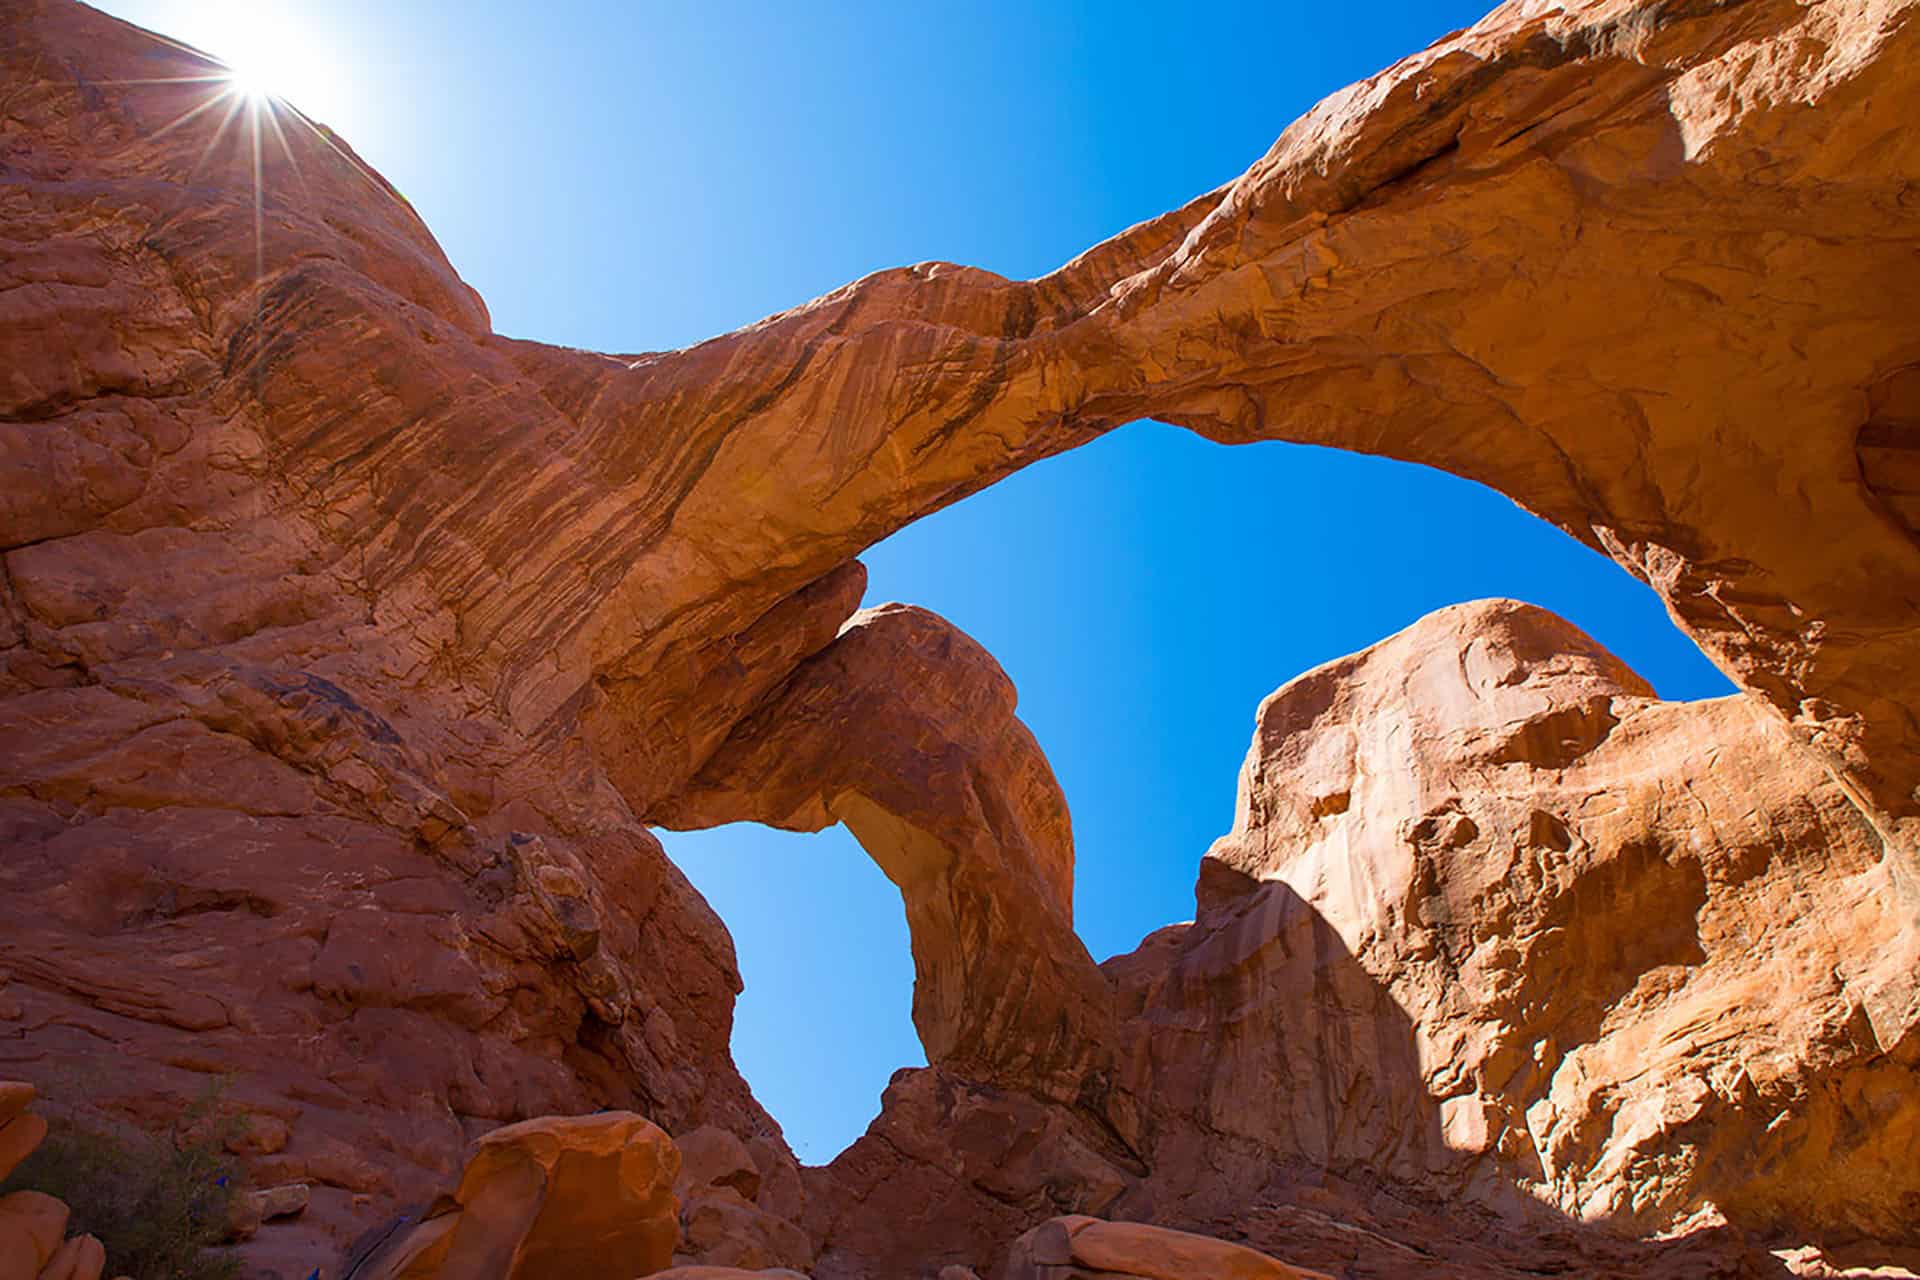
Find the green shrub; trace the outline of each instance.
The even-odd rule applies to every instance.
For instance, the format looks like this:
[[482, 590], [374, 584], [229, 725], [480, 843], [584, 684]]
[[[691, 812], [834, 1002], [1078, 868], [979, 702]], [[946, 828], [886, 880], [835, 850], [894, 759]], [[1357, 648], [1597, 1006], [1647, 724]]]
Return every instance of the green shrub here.
[[233, 1280], [240, 1264], [231, 1254], [209, 1252], [229, 1234], [234, 1199], [242, 1189], [240, 1167], [223, 1149], [231, 1125], [217, 1122], [212, 1095], [185, 1111], [166, 1133], [150, 1134], [83, 1122], [55, 1120], [45, 1141], [0, 1186], [0, 1193], [29, 1189], [53, 1195], [71, 1207], [68, 1235], [87, 1233], [98, 1237], [106, 1249], [109, 1275], [128, 1275], [137, 1280]]

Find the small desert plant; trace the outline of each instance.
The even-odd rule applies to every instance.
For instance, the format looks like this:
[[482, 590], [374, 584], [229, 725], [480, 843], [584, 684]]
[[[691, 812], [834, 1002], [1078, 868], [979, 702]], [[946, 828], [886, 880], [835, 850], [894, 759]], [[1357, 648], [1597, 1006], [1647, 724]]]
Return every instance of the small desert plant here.
[[239, 1165], [223, 1150], [231, 1126], [218, 1119], [216, 1091], [184, 1111], [164, 1133], [150, 1134], [94, 1122], [55, 1119], [46, 1140], [0, 1186], [0, 1193], [30, 1189], [58, 1197], [70, 1207], [69, 1235], [87, 1233], [99, 1237], [107, 1252], [109, 1274], [130, 1276], [137, 1280], [230, 1280], [238, 1274], [238, 1259], [209, 1251], [229, 1235], [233, 1202], [241, 1189]]

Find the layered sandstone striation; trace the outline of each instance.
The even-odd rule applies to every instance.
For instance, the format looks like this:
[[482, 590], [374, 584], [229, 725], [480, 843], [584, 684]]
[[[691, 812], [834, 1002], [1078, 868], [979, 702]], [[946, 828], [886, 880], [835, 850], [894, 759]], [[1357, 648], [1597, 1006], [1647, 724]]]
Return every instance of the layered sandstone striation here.
[[[1911, 462], [1920, 409], [1920, 19], [1911, 0], [1514, 3], [1317, 106], [1242, 177], [1026, 283], [938, 262], [888, 272], [683, 352], [603, 355], [502, 338], [405, 201], [320, 125], [271, 107], [257, 190], [249, 147], [205, 102], [203, 58], [66, 0], [21, 0], [0, 14], [0, 1072], [131, 1120], [164, 1118], [223, 1077], [262, 1185], [310, 1184], [309, 1211], [246, 1245], [253, 1263], [294, 1273], [456, 1180], [471, 1141], [531, 1117], [629, 1110], [704, 1152], [665, 1247], [689, 1260], [857, 1277], [996, 1266], [1016, 1238], [1063, 1213], [1132, 1220], [1238, 1240], [1293, 1265], [1346, 1274], [1775, 1274], [1842, 1245], [1876, 1258], [1918, 1235], [1914, 861], [1920, 856], [1920, 549]], [[1291, 439], [1422, 461], [1489, 484], [1642, 576], [1744, 695], [1673, 706], [1566, 624], [1510, 602], [1464, 606], [1286, 686], [1262, 707], [1235, 828], [1204, 860], [1196, 916], [1099, 967], [1071, 933], [1073, 850], [1064, 799], [991, 657], [936, 617], [899, 606], [861, 613], [862, 548], [1020, 467], [1149, 414], [1228, 442]], [[736, 972], [728, 934], [646, 828], [737, 820], [852, 827], [904, 894], [930, 1068], [897, 1076], [872, 1131], [826, 1170], [802, 1172], [727, 1054]]]

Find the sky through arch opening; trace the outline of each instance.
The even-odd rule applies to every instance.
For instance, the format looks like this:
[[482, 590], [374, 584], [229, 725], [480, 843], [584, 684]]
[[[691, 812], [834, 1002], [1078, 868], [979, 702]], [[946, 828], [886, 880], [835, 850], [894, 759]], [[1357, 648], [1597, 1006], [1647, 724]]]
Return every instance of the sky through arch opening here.
[[904, 908], [898, 891], [842, 824], [814, 833], [795, 833], [743, 822], [699, 831], [655, 831], [669, 855], [720, 916], [733, 937], [744, 987], [736, 1003], [732, 1048], [736, 1064], [803, 1164], [826, 1164], [857, 1138], [880, 1109], [881, 1094], [894, 1070], [927, 1063], [911, 1018], [913, 970]]

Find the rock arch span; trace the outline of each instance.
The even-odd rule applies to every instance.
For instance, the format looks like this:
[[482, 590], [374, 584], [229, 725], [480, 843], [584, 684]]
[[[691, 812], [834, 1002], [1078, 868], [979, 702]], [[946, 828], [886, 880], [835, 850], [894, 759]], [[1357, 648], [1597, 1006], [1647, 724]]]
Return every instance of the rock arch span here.
[[[1914, 634], [1920, 551], [1899, 518], [1903, 375], [1915, 362], [1920, 21], [1898, 0], [1658, 5], [1517, 2], [1316, 107], [1243, 177], [1027, 283], [940, 263], [881, 273], [745, 330], [680, 352], [605, 356], [501, 338], [411, 211], [336, 140], [295, 127], [304, 186], [271, 150], [259, 220], [243, 155], [200, 168], [214, 121], [162, 132], [193, 105], [196, 56], [62, 0], [28, 0], [0, 14], [10, 325], [0, 332], [5, 557], [0, 811], [9, 850], [0, 955], [24, 1059], [46, 1074], [126, 1061], [114, 1106], [152, 1115], [210, 1070], [239, 1074], [238, 1102], [279, 1123], [262, 1165], [323, 1183], [316, 1224], [418, 1195], [474, 1131], [531, 1113], [635, 1105], [675, 1132], [768, 1129], [715, 1034], [736, 981], [725, 936], [641, 825], [727, 780], [764, 704], [898, 623], [842, 631], [857, 552], [895, 527], [1102, 431], [1151, 415], [1229, 442], [1280, 437], [1418, 460], [1485, 482], [1636, 571], [1794, 744], [1777, 755], [1725, 710], [1693, 713], [1790, 796], [1779, 816], [1694, 811], [1715, 849], [1753, 821], [1824, 845], [1840, 863], [1807, 874], [1898, 956], [1911, 911], [1920, 761]], [[897, 1103], [942, 1134], [999, 1134], [990, 1168], [936, 1142], [859, 1155], [807, 1210], [829, 1274], [854, 1274], [890, 1250], [978, 1249], [1061, 1199], [1193, 1221], [1223, 1211], [1206, 1177], [1157, 1186], [1127, 1166], [1159, 1117], [1129, 1118], [1169, 1077], [1149, 1047], [996, 1037], [991, 1019], [954, 1042], [977, 1081], [937, 1073]], [[1773, 1187], [1721, 1173], [1685, 1127], [1721, 1101], [1750, 1118], [1783, 1079], [1872, 1115], [1913, 1067], [1909, 986], [1862, 971], [1804, 1007], [1802, 1076], [1730, 1072], [1651, 1101], [1603, 1187], [1549, 1140], [1553, 1195], [1632, 1224], [1672, 1203], [1611, 1203], [1618, 1186], [1738, 1186], [1722, 1213], [1794, 1231], [1912, 1232], [1912, 1203], [1864, 1155], [1807, 1198], [1786, 1152]], [[1515, 838], [1545, 864], [1582, 848], [1579, 825], [1551, 805], [1494, 823], [1465, 798], [1413, 817], [1406, 899], [1454, 964], [1448, 852]], [[897, 1187], [964, 1188], [982, 1215], [936, 1246], [849, 1216], [888, 1176]], [[1274, 953], [1223, 921], [1218, 955], [1183, 934], [1147, 948], [1197, 991], [1266, 993], [1234, 968]], [[906, 801], [850, 811], [908, 883], [938, 860]], [[1052, 954], [1063, 986], [1017, 1005], [1105, 1027], [1099, 994], [1077, 958]], [[1030, 791], [974, 788], [979, 819], [1016, 842], [1044, 823]], [[1583, 710], [1542, 731], [1577, 765], [1636, 722], [1607, 731]], [[1442, 1132], [1499, 1132], [1491, 1078], [1462, 1090]], [[1695, 956], [1682, 935], [1621, 997], [1658, 1002]], [[1278, 939], [1306, 917], [1273, 889], [1244, 912]], [[1240, 1134], [1201, 1157], [1215, 1171], [1257, 1166], [1261, 1137]], [[1022, 755], [1011, 721], [953, 758]], [[1357, 788], [1306, 816], [1336, 825], [1363, 811]], [[1849, 1219], [1830, 1191], [1894, 1188]], [[1677, 852], [1660, 856], [1679, 904], [1695, 893]], [[1220, 911], [1248, 896], [1230, 875], [1211, 884]], [[829, 701], [858, 689], [853, 666], [818, 687]], [[1035, 1092], [1012, 1098], [991, 1082], [1025, 1069]]]

